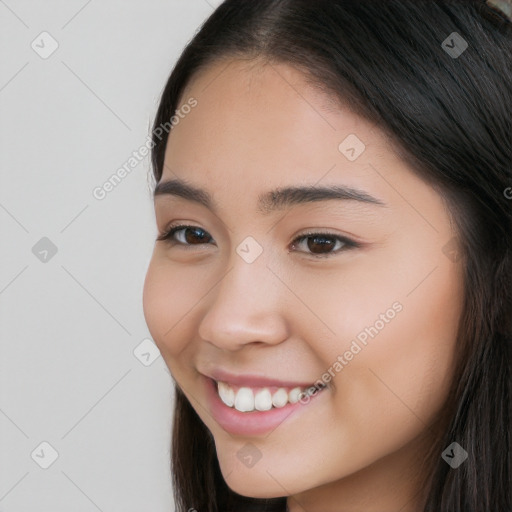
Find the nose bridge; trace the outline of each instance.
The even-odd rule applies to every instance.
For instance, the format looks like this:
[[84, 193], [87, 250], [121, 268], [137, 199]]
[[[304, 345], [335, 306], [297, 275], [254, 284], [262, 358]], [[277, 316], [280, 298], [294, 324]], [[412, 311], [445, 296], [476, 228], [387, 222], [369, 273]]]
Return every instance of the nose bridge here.
[[221, 347], [235, 350], [247, 343], [255, 342], [278, 343], [287, 337], [286, 326], [279, 304], [283, 304], [280, 289], [283, 288], [274, 274], [267, 266], [268, 256], [265, 252], [258, 249], [253, 240], [244, 240], [233, 252], [229, 260], [226, 273], [212, 290], [207, 303], [207, 309], [199, 325], [199, 334], [201, 338]]

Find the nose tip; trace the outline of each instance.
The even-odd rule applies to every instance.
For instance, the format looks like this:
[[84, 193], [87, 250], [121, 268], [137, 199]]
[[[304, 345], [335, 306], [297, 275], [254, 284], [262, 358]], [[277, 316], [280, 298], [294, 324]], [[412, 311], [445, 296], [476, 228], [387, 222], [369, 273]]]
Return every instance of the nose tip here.
[[263, 345], [277, 345], [287, 338], [286, 324], [276, 311], [268, 311], [263, 304], [263, 307], [252, 306], [244, 309], [242, 304], [232, 309], [227, 305], [216, 302], [203, 318], [199, 326], [199, 335], [201, 339], [209, 342], [219, 348], [234, 351], [238, 350], [249, 344], [254, 346]]
[[238, 350], [248, 344], [278, 344], [287, 338], [288, 332], [284, 311], [280, 307], [283, 303], [280, 296], [281, 291], [278, 281], [264, 264], [248, 264], [240, 259], [231, 269], [212, 291], [206, 304], [206, 311], [199, 324], [198, 329], [200, 338], [213, 344], [220, 348], [234, 351]]

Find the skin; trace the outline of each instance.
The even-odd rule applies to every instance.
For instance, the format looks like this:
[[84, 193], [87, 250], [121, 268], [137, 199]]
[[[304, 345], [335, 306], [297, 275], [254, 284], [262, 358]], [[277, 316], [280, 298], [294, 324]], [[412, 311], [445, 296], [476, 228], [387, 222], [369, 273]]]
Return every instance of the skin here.
[[[287, 496], [290, 512], [402, 512], [422, 510], [424, 478], [420, 466], [431, 443], [432, 426], [446, 399], [456, 353], [455, 344], [463, 297], [461, 262], [449, 258], [442, 249], [456, 235], [448, 211], [440, 195], [400, 160], [381, 130], [344, 108], [333, 109], [332, 99], [308, 85], [299, 71], [286, 65], [230, 60], [228, 65], [219, 62], [195, 76], [182, 97], [182, 105], [192, 96], [199, 104], [173, 128], [167, 145], [163, 180], [179, 177], [207, 190], [219, 206], [216, 214], [198, 203], [172, 196], [155, 197], [155, 213], [159, 235], [173, 221], [203, 228], [205, 244], [176, 233], [173, 245], [157, 240], [144, 284], [143, 303], [147, 325], [172, 375], [214, 437], [221, 471], [230, 488], [242, 495], [256, 497]], [[336, 372], [324, 391], [269, 434], [260, 436], [235, 436], [225, 432], [211, 416], [199, 372], [221, 367], [239, 374], [252, 373], [285, 380], [315, 382], [347, 351], [358, 334], [374, 324], [397, 302], [403, 307], [350, 361]], [[304, 185], [348, 185], [362, 190], [384, 202], [385, 206], [338, 200], [313, 202], [262, 215], [256, 208], [258, 195], [276, 187]], [[294, 238], [310, 230], [344, 236], [361, 243], [361, 247], [335, 252], [341, 244], [325, 251], [330, 256], [314, 259], [323, 250], [305, 240], [290, 251]], [[355, 134], [367, 147], [355, 161], [349, 161], [337, 148], [349, 134]], [[250, 265], [236, 253], [236, 247], [249, 235], [263, 247], [263, 253]], [[251, 469], [241, 462], [236, 453], [250, 441], [261, 453], [262, 457]], [[193, 240], [187, 248], [178, 241]]]

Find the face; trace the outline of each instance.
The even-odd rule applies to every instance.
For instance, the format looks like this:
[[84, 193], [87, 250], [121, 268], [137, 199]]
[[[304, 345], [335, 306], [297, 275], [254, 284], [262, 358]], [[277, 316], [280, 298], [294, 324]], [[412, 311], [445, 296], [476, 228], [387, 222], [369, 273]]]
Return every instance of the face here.
[[[160, 183], [176, 179], [205, 192], [201, 195], [185, 194], [183, 188], [169, 186], [154, 198], [158, 235], [184, 224], [166, 240], [157, 240], [144, 284], [143, 305], [147, 325], [174, 379], [214, 437], [221, 470], [228, 485], [241, 495], [257, 497], [295, 496], [302, 505], [329, 504], [334, 497], [357, 500], [353, 493], [369, 495], [364, 482], [371, 483], [383, 500], [389, 485], [413, 496], [405, 478], [421, 463], [422, 442], [445, 401], [450, 383], [462, 297], [461, 265], [448, 249], [454, 245], [455, 232], [442, 198], [398, 158], [381, 130], [345, 109], [326, 108], [329, 98], [309, 86], [299, 71], [285, 65], [256, 65], [234, 60], [217, 64], [199, 74], [184, 92], [182, 106], [194, 98], [198, 103], [172, 129], [166, 149], [164, 172]], [[221, 402], [211, 377], [232, 384], [225, 391], [225, 401], [235, 400], [239, 409], [251, 409], [251, 399], [267, 409], [269, 392], [276, 403], [270, 410], [240, 411]], [[295, 402], [288, 390], [317, 382], [314, 394]], [[277, 194], [293, 187], [307, 187], [310, 193]]]

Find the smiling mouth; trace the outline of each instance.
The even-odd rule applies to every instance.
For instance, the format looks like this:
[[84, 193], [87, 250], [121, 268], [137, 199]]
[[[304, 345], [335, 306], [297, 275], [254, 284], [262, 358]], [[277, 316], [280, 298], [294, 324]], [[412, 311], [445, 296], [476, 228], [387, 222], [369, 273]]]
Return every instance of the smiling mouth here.
[[276, 408], [281, 408], [289, 404], [294, 404], [304, 398], [315, 394], [323, 390], [326, 386], [325, 384], [306, 386], [308, 387], [296, 387], [292, 388], [271, 386], [263, 387], [234, 386], [221, 381], [214, 381], [217, 393], [223, 403], [227, 406], [235, 409], [241, 412], [266, 411]]

